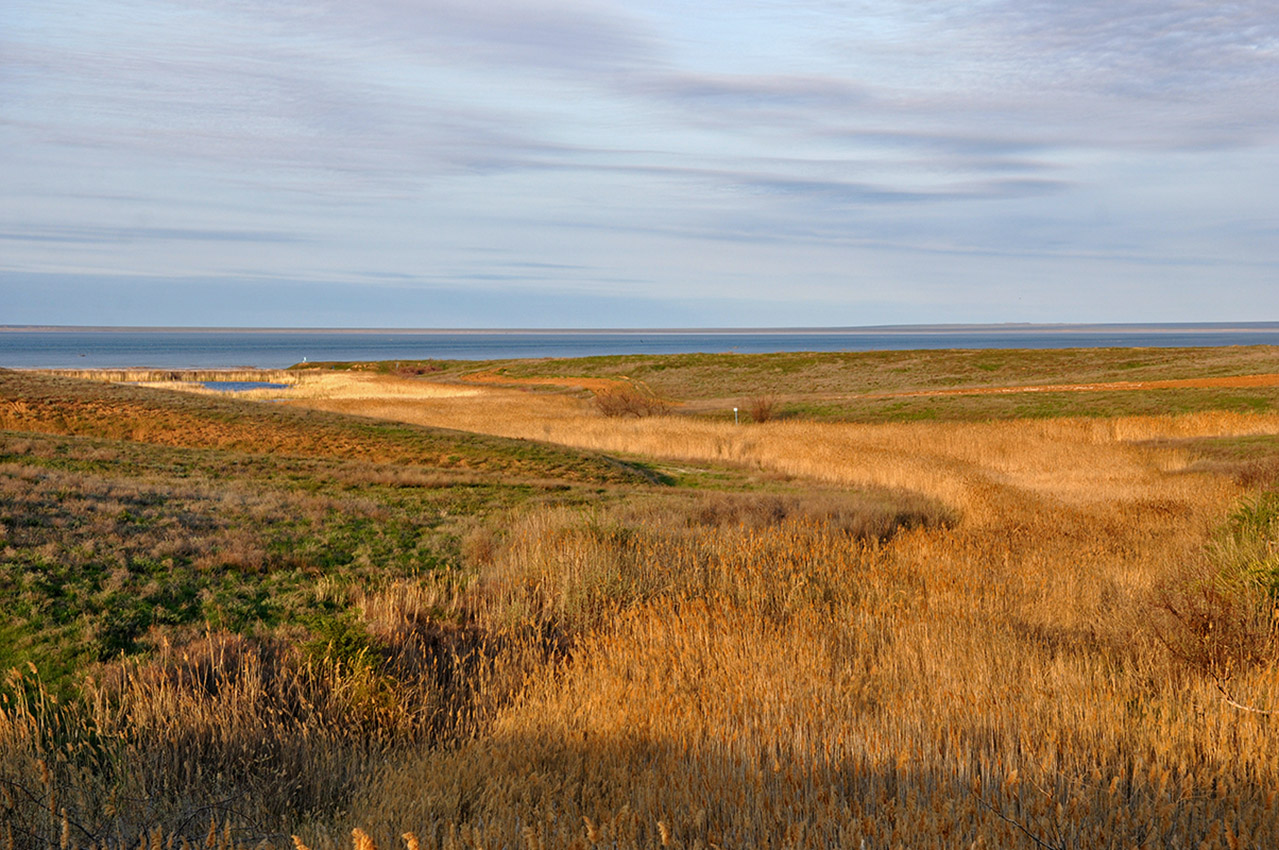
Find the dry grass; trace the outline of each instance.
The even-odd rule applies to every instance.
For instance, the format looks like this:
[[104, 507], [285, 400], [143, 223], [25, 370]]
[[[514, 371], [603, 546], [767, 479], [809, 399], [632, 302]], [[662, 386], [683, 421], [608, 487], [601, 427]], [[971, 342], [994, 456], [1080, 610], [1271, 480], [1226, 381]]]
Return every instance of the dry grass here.
[[669, 403], [657, 397], [630, 386], [604, 388], [595, 392], [594, 401], [597, 410], [606, 417], [632, 417], [636, 418], [667, 414], [670, 409]]
[[678, 417], [616, 420], [596, 415], [576, 399], [508, 391], [491, 391], [477, 398], [406, 403], [387, 398], [366, 401], [318, 400], [305, 403], [323, 409], [414, 423], [558, 443], [587, 450], [680, 460], [722, 461], [833, 484], [912, 490], [943, 500], [973, 520], [1003, 510], [998, 500], [1011, 489], [1035, 497], [1081, 502], [1120, 498], [1165, 498], [1167, 490], [1219, 487], [1215, 479], [1168, 475], [1187, 464], [1185, 453], [1138, 443], [1161, 440], [1279, 433], [1279, 415], [1208, 413], [1179, 416], [1073, 420], [1066, 419], [983, 423], [911, 423], [880, 425], [775, 421], [744, 429], [728, 423]]
[[[865, 426], [779, 421], [744, 427], [669, 417], [606, 419], [575, 399], [494, 390], [465, 399], [316, 399], [326, 409], [658, 458], [727, 461], [829, 485], [904, 488], [944, 504], [946, 512], [896, 513], [890, 531], [853, 527], [822, 506], [691, 500], [683, 511], [634, 499], [617, 508], [515, 511], [499, 534], [470, 541], [472, 577], [360, 598], [361, 622], [406, 652], [385, 659], [391, 682], [429, 682], [438, 690], [396, 691], [450, 720], [401, 747], [362, 756], [360, 771], [317, 763], [343, 779], [343, 802], [289, 828], [309, 848], [359, 845], [433, 847], [781, 847], [1222, 848], [1279, 846], [1279, 740], [1272, 717], [1279, 680], [1273, 628], [1257, 609], [1271, 597], [1239, 595], [1220, 579], [1227, 545], [1213, 535], [1247, 491], [1228, 476], [1200, 471], [1179, 439], [1279, 434], [1279, 416], [1211, 414], [1090, 420]], [[1257, 644], [1222, 667], [1230, 646], [1210, 624], [1242, 601]], [[1270, 520], [1230, 545], [1263, 562], [1279, 543]], [[152, 705], [141, 728], [164, 728], [157, 688], [133, 691]], [[283, 786], [311, 768], [290, 757], [281, 761]], [[14, 732], [25, 715], [11, 712], [3, 740], [32, 743]], [[410, 705], [386, 705], [391, 730]], [[258, 740], [229, 723], [230, 740]], [[32, 756], [25, 782], [41, 782]]]
[[238, 382], [284, 384], [284, 388], [257, 388], [236, 391], [234, 397], [247, 400], [307, 399], [358, 399], [381, 398], [409, 399], [466, 397], [480, 394], [481, 390], [461, 385], [415, 380], [409, 375], [354, 372], [334, 372], [315, 369], [285, 370], [38, 370], [32, 373], [107, 383], [143, 384], [151, 388], [175, 390], [204, 395], [225, 396], [225, 391], [204, 386], [203, 382]]
[[[371, 787], [352, 809], [376, 837], [411, 828], [431, 847], [458, 829], [487, 845], [518, 844], [530, 830], [542, 846], [572, 846], [593, 831], [622, 847], [661, 844], [660, 821], [676, 846], [946, 847], [979, 845], [1004, 847], [1207, 846], [1269, 846], [1279, 839], [1279, 812], [1275, 805], [1279, 745], [1267, 721], [1225, 704], [1211, 681], [1173, 663], [1145, 621], [1148, 595], [1175, 563], [1193, 563], [1207, 516], [1184, 503], [1179, 508], [1130, 505], [1115, 512], [1063, 511], [1035, 520], [1022, 513], [993, 528], [916, 531], [884, 544], [852, 545], [818, 527], [790, 526], [762, 534], [745, 529], [691, 540], [646, 543], [631, 561], [650, 565], [647, 586], [602, 546], [583, 548], [553, 526], [527, 530], [502, 578], [535, 605], [524, 617], [589, 617], [568, 658], [532, 679], [517, 702], [500, 712], [486, 736], [458, 749], [409, 759]], [[1264, 665], [1237, 677], [1240, 695], [1265, 702], [1279, 675]], [[632, 604], [609, 603], [609, 589], [630, 589]]]
[[247, 398], [330, 399], [356, 399], [389, 398], [405, 400], [472, 397], [480, 394], [481, 390], [456, 384], [435, 383], [403, 377], [356, 373], [336, 373], [309, 370], [286, 373], [294, 377], [288, 391], [250, 390], [236, 395]]
[[[207, 448], [257, 454], [353, 459], [461, 470], [497, 472], [510, 476], [606, 480], [639, 480], [638, 476], [606, 459], [558, 450], [544, 445], [495, 441], [478, 436], [411, 428], [331, 416], [275, 404], [257, 404], [238, 399], [159, 391], [150, 387], [116, 385], [0, 370], [0, 430], [94, 437], [140, 443]], [[358, 399], [325, 403], [362, 406], [370, 403]], [[410, 406], [415, 403], [391, 396], [388, 401]]]
[[[956, 528], [916, 530], [883, 543], [851, 544], [818, 522], [623, 541], [564, 533], [561, 525], [518, 529], [488, 587], [511, 618], [581, 624], [567, 658], [535, 676], [483, 737], [459, 749], [410, 760], [370, 787], [353, 810], [380, 841], [411, 828], [431, 847], [460, 834], [479, 845], [766, 846], [954, 847], [1265, 846], [1279, 842], [1279, 743], [1267, 718], [1227, 703], [1213, 674], [1167, 648], [1169, 636], [1191, 624], [1159, 615], [1161, 598], [1193, 595], [1214, 567], [1204, 552], [1211, 530], [1243, 492], [1230, 479], [1189, 471], [1189, 454], [1147, 441], [1279, 433], [1279, 416], [1218, 415], [970, 424], [865, 426], [778, 422], [747, 428], [673, 418], [607, 422], [565, 400], [501, 394], [445, 405], [375, 405], [360, 412], [656, 457], [726, 460], [830, 483], [906, 488], [941, 499], [964, 518]], [[1279, 667], [1265, 654], [1231, 672], [1230, 696], [1237, 704], [1272, 708]]]
[[34, 373], [62, 377], [111, 383], [176, 383], [189, 384], [205, 381], [254, 382], [264, 382], [292, 384], [299, 378], [296, 372], [282, 370], [238, 369], [192, 369], [176, 370], [142, 369], [51, 369], [47, 370], [29, 370]]

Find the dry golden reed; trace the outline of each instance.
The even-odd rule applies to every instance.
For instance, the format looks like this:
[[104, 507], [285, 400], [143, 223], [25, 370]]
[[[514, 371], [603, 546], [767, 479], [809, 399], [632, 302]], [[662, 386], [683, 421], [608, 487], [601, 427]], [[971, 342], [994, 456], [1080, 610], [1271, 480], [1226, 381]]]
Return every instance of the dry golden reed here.
[[[820, 523], [799, 520], [765, 528], [647, 529], [615, 539], [570, 514], [529, 516], [515, 525], [476, 587], [497, 613], [576, 629], [568, 656], [535, 675], [474, 742], [407, 761], [370, 786], [351, 813], [375, 834], [414, 827], [430, 847], [463, 825], [489, 843], [516, 844], [535, 834], [550, 847], [607, 841], [614, 846], [957, 847], [1279, 846], [1279, 742], [1268, 719], [1228, 704], [1210, 677], [1178, 660], [1165, 647], [1169, 623], [1156, 617], [1158, 594], [1208, 569], [1204, 546], [1242, 490], [1222, 477], [1193, 472], [1185, 452], [1146, 444], [1156, 439], [1279, 433], [1279, 417], [1214, 414], [1098, 420], [867, 426], [776, 421], [748, 428], [682, 419], [604, 420], [566, 399], [495, 396], [406, 407], [373, 401], [361, 413], [671, 459], [722, 460], [835, 484], [901, 487], [939, 497], [963, 517], [955, 527], [915, 529], [885, 542], [856, 541]], [[1274, 705], [1279, 673], [1272, 660], [1237, 672], [1231, 683], [1238, 704]]]
[[[698, 523], [655, 514], [538, 509], [518, 516], [484, 550], [472, 581], [368, 595], [358, 605], [371, 630], [391, 636], [425, 620], [459, 639], [423, 645], [420, 655], [482, 643], [487, 649], [451, 670], [448, 734], [350, 768], [356, 790], [340, 812], [318, 812], [303, 831], [317, 850], [407, 843], [410, 850], [474, 847], [1084, 848], [1279, 847], [1279, 734], [1270, 715], [1237, 708], [1279, 709], [1279, 662], [1264, 653], [1230, 670], [1228, 702], [1215, 676], [1169, 649], [1185, 622], [1161, 616], [1160, 598], [1212, 583], [1212, 534], [1246, 491], [1223, 476], [1195, 471], [1186, 452], [1147, 443], [1168, 438], [1279, 433], [1279, 417], [1213, 414], [1097, 420], [866, 426], [777, 421], [744, 427], [669, 417], [620, 420], [593, 414], [575, 399], [487, 391], [471, 398], [308, 402], [337, 410], [665, 459], [722, 460], [831, 485], [903, 488], [940, 500], [960, 519], [884, 535], [856, 535], [821, 516], [796, 514], [772, 523]], [[158, 688], [131, 710], [151, 724], [181, 728], [184, 712], [209, 711]], [[253, 717], [249, 693], [237, 716]]]
[[120, 370], [116, 369], [50, 369], [46, 370], [30, 370], [40, 374], [113, 383], [180, 383], [195, 384], [206, 381], [296, 383], [300, 373], [282, 370], [234, 369], [197, 369], [175, 370], [139, 369]]

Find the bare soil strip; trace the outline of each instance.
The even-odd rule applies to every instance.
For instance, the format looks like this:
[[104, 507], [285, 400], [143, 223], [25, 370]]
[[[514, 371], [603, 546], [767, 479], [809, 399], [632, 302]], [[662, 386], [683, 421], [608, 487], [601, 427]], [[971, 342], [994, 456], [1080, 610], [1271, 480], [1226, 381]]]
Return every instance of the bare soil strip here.
[[1251, 388], [1264, 387], [1279, 387], [1279, 374], [1259, 374], [1253, 375], [1205, 378], [1063, 384], [957, 388], [866, 394], [858, 398], [889, 398], [935, 396], [1015, 394], [1022, 393], [1121, 391], [1163, 389]]

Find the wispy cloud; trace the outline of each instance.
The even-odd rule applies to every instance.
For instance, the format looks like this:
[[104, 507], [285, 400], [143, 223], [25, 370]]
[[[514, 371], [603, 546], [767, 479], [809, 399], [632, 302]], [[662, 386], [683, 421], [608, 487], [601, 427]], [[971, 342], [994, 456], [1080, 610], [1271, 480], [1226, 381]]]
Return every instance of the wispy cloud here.
[[[1058, 271], [1084, 259], [1124, 278], [1133, 263], [1191, 256], [1246, 275], [1273, 267], [1279, 196], [1279, 18], [1270, 2], [989, 0], [964, 4], [871, 0], [685, 4], [599, 0], [378, 0], [298, 4], [183, 0], [16, 0], [0, 9], [0, 143], [9, 159], [0, 176], [5, 268], [146, 277], [235, 274], [261, 279], [468, 281], [477, 286], [562, 292], [631, 287], [638, 291], [769, 292], [780, 269], [828, 282], [845, 278], [847, 303], [902, 283], [902, 274], [948, 280], [944, 254], [986, 259], [991, 278], [1024, 279], [1025, 269], [1002, 261], [1034, 256]], [[1026, 285], [1046, 299], [1065, 270]]]
[[223, 243], [236, 242], [291, 244], [312, 241], [301, 234], [258, 230], [205, 230], [186, 228], [136, 227], [52, 226], [44, 228], [23, 227], [18, 229], [0, 230], [0, 239], [15, 241], [52, 242], [91, 244], [162, 240]]

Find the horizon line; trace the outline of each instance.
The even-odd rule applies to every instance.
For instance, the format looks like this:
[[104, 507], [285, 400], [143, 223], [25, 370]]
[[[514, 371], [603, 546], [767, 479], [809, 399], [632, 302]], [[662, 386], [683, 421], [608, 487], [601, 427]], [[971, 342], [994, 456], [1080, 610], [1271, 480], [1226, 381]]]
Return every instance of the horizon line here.
[[635, 335], [640, 334], [808, 334], [939, 333], [973, 331], [994, 332], [1040, 331], [1045, 332], [1115, 331], [1137, 329], [1149, 332], [1169, 331], [1184, 332], [1233, 330], [1243, 332], [1262, 332], [1279, 330], [1279, 321], [1251, 321], [1247, 322], [1086, 322], [1074, 323], [1024, 322], [892, 324], [851, 326], [701, 327], [650, 327], [474, 328], [352, 327], [271, 327], [267, 326], [101, 325], [0, 324], [0, 333], [120, 332], [221, 333], [318, 333], [493, 334], [599, 334]]

